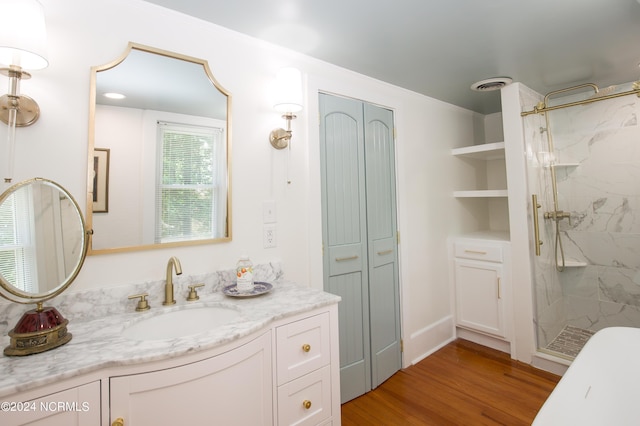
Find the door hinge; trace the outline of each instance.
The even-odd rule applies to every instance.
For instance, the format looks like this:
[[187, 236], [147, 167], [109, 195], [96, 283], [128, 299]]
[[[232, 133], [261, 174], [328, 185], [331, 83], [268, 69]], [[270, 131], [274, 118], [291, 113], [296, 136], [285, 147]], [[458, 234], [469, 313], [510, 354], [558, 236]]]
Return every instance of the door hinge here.
[[404, 344], [403, 339], [400, 339], [400, 350], [402, 354], [404, 351]]

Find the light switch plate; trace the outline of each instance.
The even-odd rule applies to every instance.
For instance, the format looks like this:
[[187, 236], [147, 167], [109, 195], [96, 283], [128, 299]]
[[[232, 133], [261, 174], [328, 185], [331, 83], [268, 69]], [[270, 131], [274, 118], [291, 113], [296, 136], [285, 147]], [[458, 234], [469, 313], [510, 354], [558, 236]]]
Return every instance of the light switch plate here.
[[263, 202], [263, 223], [273, 223], [277, 222], [276, 213], [276, 204], [274, 200], [268, 200]]

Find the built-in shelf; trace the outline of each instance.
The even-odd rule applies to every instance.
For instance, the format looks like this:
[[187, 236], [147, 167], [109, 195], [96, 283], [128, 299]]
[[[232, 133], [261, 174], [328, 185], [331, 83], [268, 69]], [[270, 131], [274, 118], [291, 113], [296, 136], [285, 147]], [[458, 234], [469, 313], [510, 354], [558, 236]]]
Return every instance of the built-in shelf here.
[[453, 195], [457, 198], [502, 198], [508, 196], [508, 192], [505, 188], [505, 190], [472, 190], [458, 191], [454, 191]]
[[[587, 262], [572, 258], [565, 258], [564, 267], [567, 268], [582, 268], [588, 266]], [[550, 260], [543, 260], [542, 263], [549, 265], [549, 264], [553, 265], [553, 260], [549, 261]], [[558, 267], [562, 267], [562, 263], [561, 259], [558, 259], [557, 265]]]
[[556, 168], [570, 168], [577, 167], [581, 164], [577, 163], [558, 163], [554, 164], [555, 169]]
[[478, 230], [478, 231], [461, 234], [455, 238], [475, 239], [491, 241], [495, 241], [510, 242], [510, 235], [508, 231], [484, 230]]
[[[464, 236], [479, 239], [501, 241], [509, 241], [508, 190], [507, 192], [505, 142], [491, 142], [478, 144], [452, 149], [451, 154], [455, 159], [461, 171], [460, 179], [456, 184], [458, 190], [453, 191], [453, 197], [459, 200], [474, 200], [462, 202], [477, 220], [469, 231], [474, 231]], [[497, 140], [493, 138], [489, 140]]]
[[505, 158], [505, 142], [497, 142], [495, 143], [482, 144], [459, 148], [452, 149], [452, 155], [457, 156], [486, 160], [501, 159]]
[[[586, 262], [575, 259], [569, 258], [565, 258], [565, 260], [564, 264], [565, 268], [575, 268], [586, 267], [588, 264]], [[562, 266], [561, 263], [557, 266]]]

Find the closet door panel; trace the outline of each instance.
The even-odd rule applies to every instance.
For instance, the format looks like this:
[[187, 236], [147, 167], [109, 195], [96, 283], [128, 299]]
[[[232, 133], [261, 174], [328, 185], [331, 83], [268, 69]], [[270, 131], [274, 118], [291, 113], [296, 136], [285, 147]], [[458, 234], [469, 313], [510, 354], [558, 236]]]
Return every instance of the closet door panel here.
[[339, 312], [341, 347], [341, 389], [342, 403], [379, 385], [401, 367], [399, 295], [398, 286], [394, 140], [392, 111], [355, 100], [320, 94], [320, 130], [322, 177], [325, 289], [342, 297]]
[[397, 241], [394, 144], [393, 111], [369, 104], [364, 104], [367, 217], [370, 307], [371, 346], [372, 356], [372, 387], [375, 388], [401, 368], [401, 342], [399, 285], [397, 259]]
[[371, 390], [369, 323], [368, 317], [369, 307], [367, 256], [364, 156], [364, 146], [362, 108], [360, 104], [349, 99], [320, 95], [321, 148], [323, 215], [324, 267], [325, 271], [324, 284], [326, 290], [342, 297], [339, 308], [340, 362], [341, 372], [341, 395], [342, 403]]
[[330, 277], [328, 287], [325, 287], [326, 291], [339, 296], [343, 299], [338, 305], [339, 327], [340, 378], [341, 400], [345, 402], [363, 394], [370, 390], [369, 357], [368, 325], [362, 320], [365, 316], [365, 301], [361, 298], [364, 292], [362, 275], [359, 271], [349, 274], [344, 274]]

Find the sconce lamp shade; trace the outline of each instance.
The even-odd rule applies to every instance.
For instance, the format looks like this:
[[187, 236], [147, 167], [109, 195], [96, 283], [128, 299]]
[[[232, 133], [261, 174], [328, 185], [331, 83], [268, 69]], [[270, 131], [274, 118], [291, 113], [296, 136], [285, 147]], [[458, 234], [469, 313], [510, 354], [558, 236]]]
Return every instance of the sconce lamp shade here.
[[0, 63], [4, 66], [15, 65], [28, 70], [38, 70], [48, 66], [46, 51], [46, 31], [44, 11], [42, 6], [37, 0], [0, 0]]
[[292, 113], [302, 110], [302, 79], [301, 72], [295, 68], [288, 67], [280, 69], [276, 76], [276, 83], [275, 92], [276, 100], [274, 104], [274, 109], [279, 112], [286, 113]]

